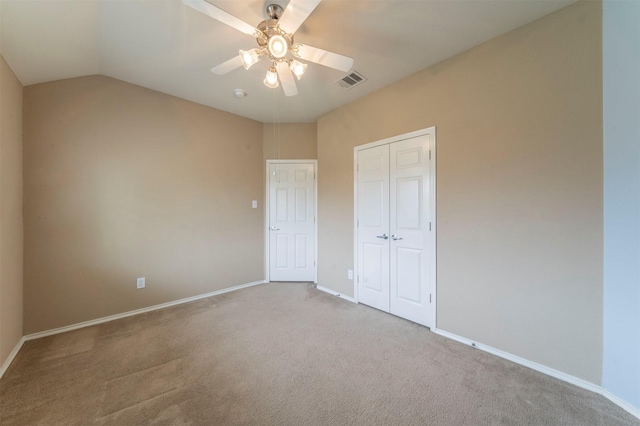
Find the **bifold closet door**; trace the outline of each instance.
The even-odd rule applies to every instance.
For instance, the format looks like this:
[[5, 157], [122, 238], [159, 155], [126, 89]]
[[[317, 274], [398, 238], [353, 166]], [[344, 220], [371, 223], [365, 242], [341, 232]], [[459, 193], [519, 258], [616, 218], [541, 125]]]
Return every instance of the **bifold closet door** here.
[[359, 302], [425, 325], [429, 325], [429, 269], [427, 252], [429, 187], [428, 183], [429, 167], [428, 140], [426, 135], [359, 151], [357, 159], [357, 191], [358, 215], [357, 219], [358, 271], [357, 281]]

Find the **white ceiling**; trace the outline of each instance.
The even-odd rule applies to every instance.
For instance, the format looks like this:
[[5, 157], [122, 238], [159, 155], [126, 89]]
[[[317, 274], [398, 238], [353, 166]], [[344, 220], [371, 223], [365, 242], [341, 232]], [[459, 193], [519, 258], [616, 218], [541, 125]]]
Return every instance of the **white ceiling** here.
[[[224, 76], [214, 75], [208, 70], [238, 54], [238, 50], [256, 47], [255, 40], [174, 0], [0, 0], [0, 51], [22, 83], [26, 85], [95, 74], [101, 74], [264, 122], [314, 122], [318, 116], [418, 71], [570, 4], [575, 0], [323, 0], [295, 35], [295, 41], [354, 57], [354, 68], [369, 80], [347, 91], [334, 83], [347, 74], [311, 63], [302, 80], [297, 82], [299, 95], [285, 98], [281, 89], [269, 89], [262, 84], [267, 65], [265, 60], [248, 70], [240, 68]], [[213, 4], [254, 26], [264, 19], [265, 6], [274, 2], [286, 6], [287, 0], [208, 0]], [[244, 89], [249, 95], [242, 99], [234, 98], [234, 88]]]

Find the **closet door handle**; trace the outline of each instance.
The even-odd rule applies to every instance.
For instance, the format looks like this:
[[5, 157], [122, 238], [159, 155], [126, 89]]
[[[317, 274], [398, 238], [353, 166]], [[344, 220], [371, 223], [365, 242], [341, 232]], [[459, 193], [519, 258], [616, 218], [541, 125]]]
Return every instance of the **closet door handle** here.
[[377, 238], [385, 239], [385, 240], [389, 238], [387, 234], [385, 232], [385, 234], [377, 236]]
[[391, 238], [395, 241], [404, 239], [401, 237], [396, 236], [398, 235], [393, 234], [392, 233]]
[[271, 226], [270, 229], [276, 231], [281, 229], [275, 226]]

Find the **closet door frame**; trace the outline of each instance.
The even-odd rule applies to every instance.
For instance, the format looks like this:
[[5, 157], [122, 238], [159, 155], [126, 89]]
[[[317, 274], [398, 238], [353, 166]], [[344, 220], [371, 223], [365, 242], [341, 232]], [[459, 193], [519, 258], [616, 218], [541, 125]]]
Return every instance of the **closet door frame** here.
[[432, 306], [431, 312], [430, 327], [431, 331], [436, 329], [437, 287], [436, 283], [437, 271], [436, 235], [437, 237], [436, 211], [436, 126], [427, 128], [354, 147], [354, 154], [353, 158], [354, 164], [354, 216], [353, 221], [354, 260], [353, 264], [355, 273], [354, 278], [354, 300], [359, 303], [358, 267], [357, 269], [359, 256], [358, 249], [358, 219], [359, 215], [358, 208], [358, 155], [359, 151], [383, 145], [387, 145], [404, 140], [424, 136], [428, 136], [429, 140], [429, 153], [430, 157], [429, 178], [429, 219], [431, 226], [430, 237], [428, 240], [430, 254], [429, 261], [431, 263], [430, 290]]

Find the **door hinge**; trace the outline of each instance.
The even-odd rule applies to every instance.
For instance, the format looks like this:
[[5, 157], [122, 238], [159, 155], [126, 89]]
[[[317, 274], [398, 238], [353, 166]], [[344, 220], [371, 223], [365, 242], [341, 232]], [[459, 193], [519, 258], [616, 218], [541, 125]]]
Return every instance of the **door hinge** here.
[[433, 223], [429, 222], [429, 231], [433, 230], [432, 229], [432, 224]]
[[429, 150], [429, 160], [431, 160], [431, 150]]
[[316, 222], [316, 218], [315, 216], [313, 220], [314, 222], [315, 224]]
[[432, 303], [432, 294], [428, 295], [430, 296], [430, 300], [429, 303]]
[[357, 227], [359, 227], [359, 219], [357, 219]]
[[314, 267], [316, 267], [316, 261], [314, 261]]
[[357, 281], [359, 284], [359, 275], [357, 275]]

